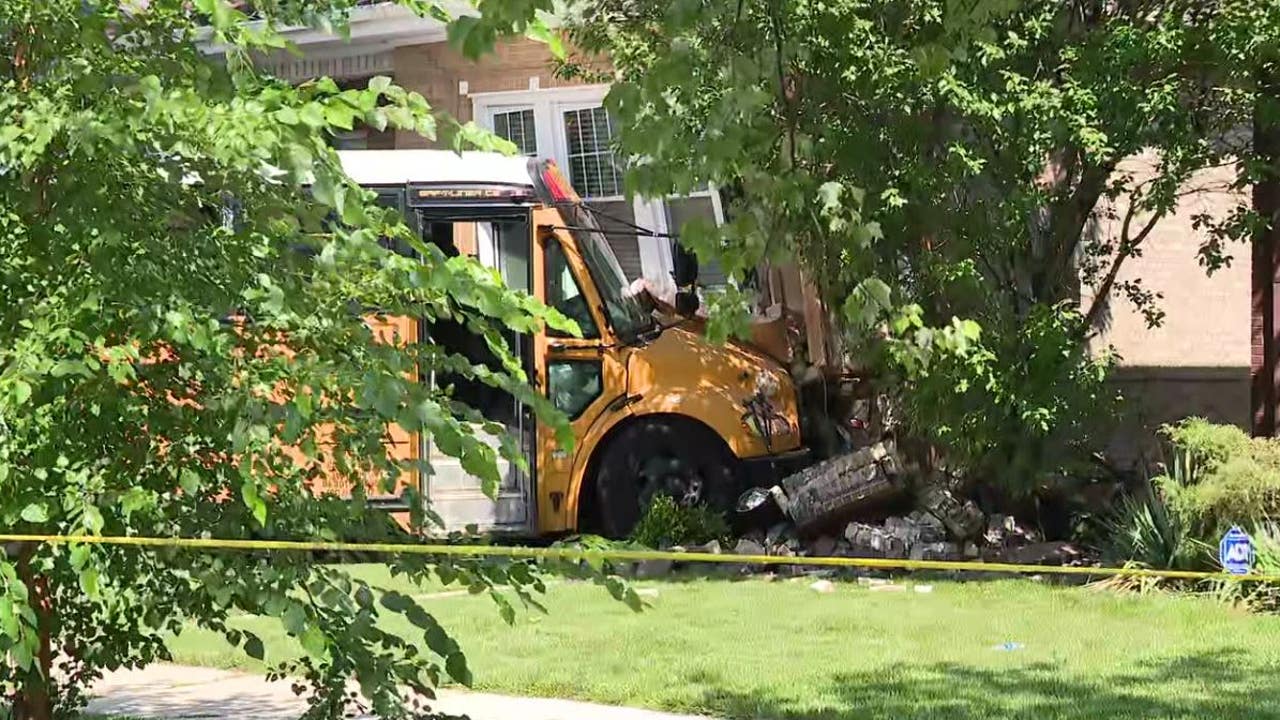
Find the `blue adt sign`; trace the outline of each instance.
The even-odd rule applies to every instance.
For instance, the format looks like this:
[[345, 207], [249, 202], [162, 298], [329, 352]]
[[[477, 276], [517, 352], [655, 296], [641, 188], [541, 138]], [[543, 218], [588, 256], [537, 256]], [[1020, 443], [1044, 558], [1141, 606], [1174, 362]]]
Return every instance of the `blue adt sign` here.
[[1250, 536], [1238, 527], [1232, 527], [1222, 538], [1219, 548], [1219, 560], [1224, 570], [1229, 573], [1236, 574], [1249, 574], [1254, 558], [1254, 547]]

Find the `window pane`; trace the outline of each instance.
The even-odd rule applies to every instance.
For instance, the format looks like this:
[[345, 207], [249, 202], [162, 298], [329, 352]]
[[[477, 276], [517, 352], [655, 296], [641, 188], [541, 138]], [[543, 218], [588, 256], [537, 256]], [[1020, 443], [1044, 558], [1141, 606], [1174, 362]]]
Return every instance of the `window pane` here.
[[554, 406], [563, 412], [571, 419], [576, 419], [602, 392], [602, 382], [601, 363], [597, 361], [565, 360], [552, 362], [548, 364], [549, 387], [549, 396]]
[[495, 134], [515, 144], [519, 153], [529, 156], [537, 156], [536, 128], [533, 109], [525, 109], [506, 112], [498, 112], [493, 115], [493, 130]]
[[529, 264], [530, 241], [528, 224], [523, 221], [492, 222], [491, 227], [497, 249], [500, 274], [509, 288], [528, 293], [531, 286]]
[[583, 197], [603, 197], [616, 196], [622, 193], [621, 177], [610, 144], [614, 137], [612, 124], [607, 112], [603, 107], [567, 111], [563, 114], [570, 179], [576, 191]]
[[[547, 244], [545, 252], [545, 265], [546, 297], [548, 304], [578, 324], [584, 338], [599, 338], [599, 333], [591, 314], [587, 300], [575, 278], [561, 244], [557, 241], [552, 241]], [[568, 337], [567, 333], [548, 327], [547, 335], [557, 337]]]
[[[679, 233], [687, 222], [699, 220], [714, 226], [716, 222], [713, 202], [710, 197], [671, 198], [664, 202], [667, 211], [668, 225], [672, 232]], [[727, 285], [727, 277], [717, 262], [700, 260], [698, 284], [711, 287]]]

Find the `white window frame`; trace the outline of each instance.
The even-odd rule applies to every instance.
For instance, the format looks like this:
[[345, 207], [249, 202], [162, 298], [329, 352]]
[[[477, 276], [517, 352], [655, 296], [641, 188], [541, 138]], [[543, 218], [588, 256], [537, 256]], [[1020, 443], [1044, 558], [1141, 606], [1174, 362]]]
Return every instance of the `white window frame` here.
[[[564, 112], [600, 107], [610, 87], [602, 84], [531, 90], [471, 93], [473, 116], [480, 125], [492, 130], [494, 114], [529, 109], [534, 111], [535, 130], [539, 156], [552, 159], [568, 174], [569, 170], [567, 139], [565, 133]], [[670, 240], [666, 237], [641, 237], [637, 238], [643, 277], [662, 286], [670, 282], [673, 268]], [[637, 197], [632, 201], [636, 224], [660, 234], [670, 233], [664, 199], [649, 199]], [[707, 190], [692, 193], [685, 197], [709, 197], [712, 202], [716, 223], [724, 224], [722, 201], [713, 187]], [[625, 199], [622, 195], [587, 198], [599, 202], [615, 202]]]
[[[601, 106], [601, 102], [564, 102], [552, 104], [554, 118], [552, 122], [555, 130], [554, 135], [558, 143], [555, 149], [555, 155], [556, 161], [572, 182], [572, 168], [569, 162], [569, 148], [564, 119], [565, 113], [592, 110]], [[594, 196], [589, 199], [604, 202], [624, 200], [624, 195], [619, 194], [604, 196]]]
[[540, 120], [537, 109], [532, 103], [514, 103], [508, 104], [485, 106], [482, 116], [478, 111], [474, 116], [480, 119], [480, 124], [491, 131], [495, 128], [495, 117], [501, 114], [519, 112], [530, 110], [534, 111], [535, 133], [535, 142], [537, 155], [544, 156], [546, 149], [552, 141], [549, 132], [543, 130], [543, 124]]

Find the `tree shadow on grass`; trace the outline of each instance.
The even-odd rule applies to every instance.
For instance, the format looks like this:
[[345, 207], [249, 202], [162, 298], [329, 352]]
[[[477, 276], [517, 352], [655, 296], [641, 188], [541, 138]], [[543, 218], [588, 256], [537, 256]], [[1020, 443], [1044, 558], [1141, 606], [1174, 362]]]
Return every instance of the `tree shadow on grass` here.
[[974, 720], [1017, 718], [1040, 720], [1097, 720], [1105, 718], [1280, 720], [1280, 674], [1275, 664], [1264, 664], [1228, 647], [1198, 654], [1136, 663], [1131, 671], [1082, 679], [1049, 662], [1009, 669], [976, 668], [950, 664], [888, 666], [879, 671], [840, 674], [815, 697], [784, 696], [777, 689], [743, 694], [719, 688], [707, 691], [701, 704], [709, 713], [725, 718], [769, 720]]

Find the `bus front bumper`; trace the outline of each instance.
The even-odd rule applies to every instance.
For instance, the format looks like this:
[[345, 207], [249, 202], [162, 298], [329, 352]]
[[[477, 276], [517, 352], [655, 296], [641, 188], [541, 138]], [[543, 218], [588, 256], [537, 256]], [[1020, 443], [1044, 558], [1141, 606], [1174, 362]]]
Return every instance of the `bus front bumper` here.
[[812, 454], [808, 448], [800, 448], [791, 451], [741, 460], [743, 471], [743, 482], [745, 487], [769, 487], [775, 485], [782, 479], [812, 464]]

